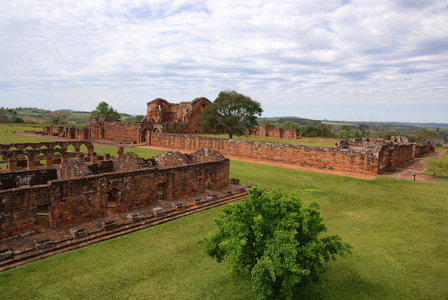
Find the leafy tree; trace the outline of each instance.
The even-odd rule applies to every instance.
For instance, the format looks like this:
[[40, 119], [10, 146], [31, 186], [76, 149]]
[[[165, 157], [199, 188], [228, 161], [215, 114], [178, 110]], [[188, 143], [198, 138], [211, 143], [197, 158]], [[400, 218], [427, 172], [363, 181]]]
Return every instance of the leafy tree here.
[[240, 135], [244, 135], [247, 130], [258, 125], [256, 115], [260, 115], [263, 111], [259, 102], [253, 100], [249, 97], [232, 90], [226, 90], [220, 92], [214, 102], [205, 108], [201, 116], [202, 125], [201, 129], [204, 133], [214, 129], [214, 133], [225, 132], [229, 134], [231, 140], [234, 134]]
[[9, 114], [7, 110], [2, 107], [1, 109], [0, 107], [0, 123], [7, 123], [9, 121], [8, 114]]
[[142, 115], [136, 115], [134, 118], [134, 122], [139, 122], [145, 117]]
[[15, 116], [14, 115], [11, 119], [12, 123], [24, 123], [24, 122], [23, 118]]
[[443, 157], [439, 158], [433, 156], [424, 159], [424, 165], [427, 170], [428, 171], [432, 174], [434, 178], [438, 175], [448, 173], [448, 160]]
[[414, 133], [417, 137], [418, 140], [422, 142], [427, 141], [428, 141], [432, 138], [435, 138], [438, 134], [439, 133], [433, 130], [429, 130], [424, 128], [425, 129], [419, 129], [414, 132]]
[[281, 127], [283, 129], [295, 129], [297, 133], [298, 134], [302, 133], [302, 125], [301, 127], [298, 123], [291, 121], [284, 121]]
[[121, 119], [121, 115], [111, 106], [109, 106], [109, 104], [104, 101], [103, 101], [99, 103], [95, 110], [92, 111], [91, 114], [103, 115], [107, 115], [115, 117], [117, 120]]
[[216, 258], [218, 262], [225, 261], [233, 272], [244, 273], [249, 272], [252, 278], [253, 288], [260, 299], [290, 299], [297, 295], [301, 289], [311, 284], [320, 282], [325, 269], [323, 261], [334, 260], [338, 254], [344, 257], [350, 253], [351, 246], [343, 241], [337, 236], [332, 236], [321, 238], [320, 234], [327, 230], [318, 211], [319, 203], [304, 204], [296, 194], [288, 195], [278, 190], [270, 194], [257, 187], [252, 187], [248, 192], [249, 197], [244, 200], [225, 207], [222, 214], [214, 221], [218, 228], [217, 232], [204, 239], [205, 245], [204, 249], [207, 254]]
[[340, 138], [347, 139], [345, 138], [350, 138], [350, 132], [346, 130], [340, 130], [338, 133], [338, 137]]
[[53, 112], [47, 115], [51, 118], [51, 124], [56, 124], [54, 125], [62, 124], [66, 124], [68, 119], [69, 115], [68, 113], [60, 112]]
[[259, 125], [273, 125], [273, 124], [272, 120], [268, 119], [263, 118], [265, 119], [260, 119], [258, 122]]

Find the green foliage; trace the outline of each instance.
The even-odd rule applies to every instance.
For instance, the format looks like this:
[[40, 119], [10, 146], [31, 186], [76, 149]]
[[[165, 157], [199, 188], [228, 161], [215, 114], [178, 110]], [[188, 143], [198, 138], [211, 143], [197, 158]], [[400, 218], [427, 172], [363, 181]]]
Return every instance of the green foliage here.
[[230, 139], [234, 135], [244, 135], [247, 129], [249, 129], [258, 125], [256, 116], [261, 114], [263, 111], [259, 102], [253, 100], [249, 97], [234, 91], [226, 90], [220, 92], [214, 102], [205, 108], [200, 118], [202, 123], [201, 132], [208, 132], [212, 130], [216, 133], [220, 133], [224, 132], [228, 134]]
[[285, 121], [281, 126], [282, 129], [295, 129], [297, 133], [298, 134], [302, 133], [302, 125], [301, 127], [298, 123], [291, 121]]
[[350, 138], [350, 134], [349, 131], [342, 129], [344, 130], [340, 130], [338, 133], [338, 137], [341, 138], [345, 138], [343, 139]]
[[430, 130], [423, 128], [424, 129], [419, 129], [414, 132], [415, 135], [420, 142], [428, 141], [433, 138], [436, 138], [438, 134], [438, 131], [434, 130]]
[[11, 119], [12, 123], [24, 123], [24, 122], [23, 118], [19, 117], [18, 118], [15, 114]]
[[304, 136], [311, 137], [331, 137], [333, 136], [332, 132], [332, 128], [331, 125], [320, 123], [313, 121], [308, 121], [307, 125], [303, 128], [303, 132]]
[[70, 115], [69, 113], [61, 112], [53, 112], [48, 114], [51, 120], [51, 124], [59, 125], [60, 124], [66, 124], [68, 119]]
[[434, 178], [438, 175], [444, 174], [448, 174], [448, 159], [447, 159], [443, 157], [439, 158], [433, 156], [424, 159], [424, 165], [427, 170], [426, 171], [431, 173], [434, 177]]
[[142, 115], [136, 115], [134, 118], [134, 122], [141, 122], [141, 120], [145, 117]]
[[102, 101], [97, 105], [96, 109], [91, 112], [91, 114], [103, 115], [107, 115], [115, 117], [117, 120], [121, 119], [121, 115], [111, 106], [109, 106], [109, 104], [104, 101]]
[[319, 283], [322, 279], [322, 275], [325, 270], [323, 261], [334, 260], [337, 255], [345, 256], [350, 253], [351, 246], [343, 241], [336, 235], [323, 238], [318, 237], [326, 228], [320, 216], [318, 203], [304, 204], [296, 194], [288, 195], [278, 190], [271, 194], [264, 192], [262, 188], [252, 187], [248, 192], [249, 197], [242, 201], [225, 207], [221, 216], [214, 220], [219, 230], [205, 239], [205, 252], [209, 255], [216, 258], [218, 262], [226, 261], [232, 271], [239, 273], [250, 272], [254, 289], [260, 299], [291, 299], [302, 289], [312, 283]]

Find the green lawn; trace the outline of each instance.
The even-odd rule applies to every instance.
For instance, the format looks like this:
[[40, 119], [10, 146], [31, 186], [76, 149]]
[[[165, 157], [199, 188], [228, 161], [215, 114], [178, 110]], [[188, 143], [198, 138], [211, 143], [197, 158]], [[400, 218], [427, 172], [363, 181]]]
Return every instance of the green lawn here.
[[[345, 177], [231, 161], [231, 177], [239, 178], [245, 183], [253, 182], [270, 189], [282, 187], [285, 191], [298, 193], [305, 201], [318, 200], [321, 204], [321, 212], [330, 234], [337, 234], [354, 246], [353, 255], [348, 259], [342, 259], [328, 264], [327, 282], [304, 295], [310, 299], [446, 299], [448, 294], [446, 290], [448, 257], [447, 253], [448, 219], [447, 184], [414, 183], [410, 181], [387, 178], [377, 178], [370, 181]], [[0, 299], [102, 299], [106, 297], [112, 299], [253, 299], [249, 281], [244, 278], [236, 278], [229, 275], [224, 265], [215, 262], [204, 254], [196, 241], [214, 230], [212, 219], [222, 210], [217, 208], [119, 238], [52, 257], [11, 270], [0, 273]], [[10, 134], [14, 131], [37, 130], [41, 128], [22, 126], [0, 125], [0, 143], [47, 141]], [[148, 158], [162, 151], [126, 147], [125, 152], [136, 152], [140, 157]], [[99, 154], [109, 153], [114, 156], [117, 149], [95, 145], [95, 151]], [[324, 146], [324, 142], [314, 139], [302, 139], [293, 141]], [[250, 137], [245, 139], [281, 142], [286, 141], [267, 138], [263, 139]]]
[[[270, 142], [275, 143], [282, 143], [302, 145], [318, 146], [325, 147], [330, 147], [334, 148], [336, 142], [341, 139], [327, 138], [313, 138], [307, 137], [299, 139], [288, 139], [270, 138], [266, 137], [244, 136], [233, 136], [234, 139], [254, 141]], [[228, 135], [224, 134], [201, 134], [201, 136], [211, 137], [224, 138], [228, 138]]]
[[[253, 182], [270, 189], [282, 187], [286, 192], [296, 192], [306, 201], [317, 200], [321, 205], [321, 212], [330, 234], [338, 234], [354, 247], [352, 257], [329, 263], [326, 283], [307, 292], [306, 299], [447, 299], [448, 265], [448, 202], [446, 198], [448, 188], [447, 184], [415, 183], [411, 181], [386, 178], [367, 180], [233, 161], [231, 165], [231, 178], [239, 178], [245, 183]], [[203, 253], [196, 241], [214, 230], [213, 219], [222, 209], [216, 208], [149, 229], [52, 257], [11, 270], [0, 273], [0, 299], [112, 299], [254, 299], [248, 279], [232, 277], [228, 274], [224, 265], [217, 263]]]
[[37, 127], [33, 127], [29, 125], [5, 124], [0, 124], [0, 144], [20, 143], [31, 142], [49, 142], [53, 141], [39, 138], [29, 137], [13, 134], [13, 132], [34, 131], [42, 131], [42, 126]]
[[[23, 136], [21, 135], [13, 134], [13, 132], [34, 131], [41, 131], [43, 126], [33, 127], [25, 125], [0, 124], [0, 144], [20, 143], [33, 142], [54, 142], [54, 140]], [[124, 148], [125, 153], [129, 152], [133, 152], [137, 153], [140, 157], [145, 158], [150, 158], [163, 152], [159, 150], [154, 150], [138, 148]], [[103, 154], [108, 153], [115, 157], [118, 148], [95, 145], [95, 152], [100, 155], [105, 155]], [[81, 152], [86, 152], [85, 146], [81, 148]]]

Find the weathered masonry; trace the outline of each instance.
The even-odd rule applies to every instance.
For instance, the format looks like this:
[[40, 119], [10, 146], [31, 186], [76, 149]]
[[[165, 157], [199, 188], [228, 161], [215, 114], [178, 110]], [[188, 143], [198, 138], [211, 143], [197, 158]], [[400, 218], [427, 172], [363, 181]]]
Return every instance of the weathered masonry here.
[[7, 169], [11, 171], [17, 168], [25, 167], [29, 169], [42, 165], [41, 161], [44, 161], [44, 166], [49, 167], [62, 162], [70, 157], [73, 157], [81, 153], [81, 148], [84, 147], [87, 156], [91, 156], [93, 154], [94, 148], [93, 144], [88, 141], [64, 141], [60, 142], [25, 143], [16, 143], [0, 145], [0, 154], [1, 162], [7, 162]]
[[205, 137], [201, 136], [158, 133], [151, 133], [148, 145], [179, 149], [195, 150], [204, 147], [212, 148], [225, 155], [229, 155], [275, 161], [290, 164], [296, 164], [301, 166], [344, 171], [376, 175], [392, 169], [399, 164], [434, 150], [429, 143], [415, 144], [397, 141], [386, 141], [378, 139], [356, 139], [339, 143], [336, 148], [297, 145], [278, 143], [251, 141]]
[[107, 139], [135, 143], [147, 142], [147, 135], [151, 132], [180, 133], [185, 134], [200, 133], [199, 117], [205, 108], [210, 104], [209, 100], [203, 97], [198, 97], [192, 101], [176, 104], [170, 103], [163, 99], [159, 98], [147, 103], [147, 113], [141, 122], [121, 122], [110, 116], [98, 115], [92, 115], [86, 127], [53, 126], [43, 127], [43, 134], [52, 135], [78, 140], [95, 139]]
[[[3, 188], [0, 192], [0, 240], [36, 232], [38, 216], [46, 216], [48, 224], [52, 227], [56, 227], [77, 222], [82, 222], [97, 217], [105, 216], [109, 213], [127, 211], [129, 208], [149, 204], [159, 200], [189, 196], [207, 189], [217, 189], [227, 187], [229, 180], [229, 160], [212, 149], [201, 149], [188, 155], [177, 152], [165, 152], [149, 160], [140, 159], [135, 153], [127, 153], [116, 159], [92, 161], [88, 162], [78, 159], [69, 159], [59, 164], [57, 168], [28, 170], [5, 173], [1, 173], [0, 180]], [[16, 187], [19, 178], [29, 178], [38, 177], [37, 186], [32, 184]]]

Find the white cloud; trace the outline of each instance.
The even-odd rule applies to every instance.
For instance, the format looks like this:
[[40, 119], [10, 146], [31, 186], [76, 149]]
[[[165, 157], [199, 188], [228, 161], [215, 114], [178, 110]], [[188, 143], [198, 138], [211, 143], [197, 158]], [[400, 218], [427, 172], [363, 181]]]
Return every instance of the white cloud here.
[[[213, 100], [221, 89], [236, 89], [255, 98], [267, 106], [275, 104], [289, 108], [283, 114], [300, 114], [300, 107], [312, 103], [318, 105], [358, 105], [435, 103], [448, 106], [447, 92], [448, 64], [448, 0], [419, 1], [389, 0], [371, 1], [367, 0], [283, 1], [190, 1], [186, 0], [160, 1], [12, 1], [3, 2], [0, 14], [0, 99], [3, 106], [36, 106], [54, 109], [65, 107], [90, 111], [99, 101], [105, 100], [121, 111], [133, 113], [144, 113], [146, 101], [162, 96], [172, 102], [190, 100], [198, 96], [205, 96]], [[292, 112], [290, 107], [297, 107], [297, 113]]]

